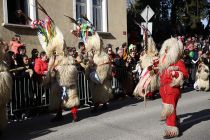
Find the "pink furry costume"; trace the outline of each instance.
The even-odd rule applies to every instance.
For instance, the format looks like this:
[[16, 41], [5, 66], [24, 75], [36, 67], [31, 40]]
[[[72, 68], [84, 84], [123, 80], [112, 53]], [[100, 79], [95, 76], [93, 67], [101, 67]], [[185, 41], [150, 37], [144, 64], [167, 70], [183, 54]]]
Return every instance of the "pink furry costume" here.
[[156, 48], [155, 43], [152, 38], [148, 38], [148, 46], [146, 50], [142, 52], [142, 53], [140, 57], [140, 65], [143, 70], [141, 74], [139, 82], [134, 90], [134, 96], [137, 96], [144, 97], [145, 100], [146, 98], [147, 97], [153, 97], [155, 92], [157, 91], [159, 87], [158, 82], [158, 57], [156, 56], [158, 53], [157, 49]]
[[72, 118], [73, 116], [73, 121], [77, 121], [77, 107], [79, 106], [80, 102], [78, 97], [77, 88], [77, 69], [75, 65], [74, 64], [75, 60], [66, 53], [64, 51], [66, 46], [65, 43], [63, 35], [59, 28], [56, 26], [54, 22], [46, 12], [42, 6], [37, 2], [40, 10], [44, 12], [47, 16], [48, 17], [44, 20], [36, 20], [32, 22], [32, 27], [36, 27], [38, 30], [38, 37], [42, 47], [46, 53], [49, 58], [50, 58], [48, 66], [48, 73], [46, 77], [46, 80], [44, 80], [44, 85], [48, 85], [51, 89], [49, 110], [56, 110], [58, 111], [56, 117], [51, 121], [57, 121], [62, 120], [62, 109], [63, 107], [67, 108], [71, 108]]
[[174, 38], [170, 38], [164, 42], [160, 51], [159, 69], [160, 75], [160, 94], [162, 99], [163, 109], [161, 115], [162, 120], [166, 119], [166, 121], [167, 129], [166, 127], [164, 138], [170, 138], [175, 137], [179, 135], [179, 130], [177, 126], [177, 122], [176, 109], [178, 101], [180, 97], [180, 87], [181, 87], [183, 83], [183, 79], [188, 77], [188, 73], [185, 66], [184, 62], [181, 59], [183, 51], [183, 45], [181, 42]]
[[6, 65], [3, 60], [4, 54], [3, 49], [4, 45], [3, 41], [0, 36], [0, 133], [7, 125], [7, 118], [6, 105], [10, 100], [12, 92], [12, 83], [13, 83], [11, 75], [10, 75], [8, 67]]

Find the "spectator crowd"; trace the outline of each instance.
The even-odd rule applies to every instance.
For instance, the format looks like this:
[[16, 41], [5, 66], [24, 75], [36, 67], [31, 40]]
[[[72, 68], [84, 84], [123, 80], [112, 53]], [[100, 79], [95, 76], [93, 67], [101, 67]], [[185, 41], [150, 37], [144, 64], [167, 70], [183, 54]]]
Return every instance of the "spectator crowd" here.
[[[132, 96], [133, 89], [138, 82], [141, 71], [140, 65], [139, 59], [140, 55], [143, 50], [143, 46], [138, 46], [131, 44], [128, 47], [127, 43], [123, 43], [120, 47], [112, 47], [112, 44], [107, 44], [104, 49], [109, 56], [112, 68], [112, 73], [113, 81], [112, 85], [113, 91], [117, 96], [125, 95], [126, 94]], [[20, 35], [15, 35], [10, 42], [6, 45], [4, 50], [6, 53], [4, 60], [4, 63], [9, 67], [10, 71], [13, 76], [20, 76], [30, 78], [36, 77], [40, 78], [47, 74], [48, 60], [47, 56], [44, 51], [40, 52], [36, 49], [32, 49], [31, 54], [31, 58], [26, 55], [27, 47], [22, 41]], [[210, 63], [210, 53], [209, 36], [205, 37], [196, 35], [192, 36], [186, 35], [184, 36], [177, 36], [177, 38], [183, 42], [184, 46], [184, 52], [183, 59], [185, 63], [189, 73], [190, 77], [186, 83], [188, 86], [194, 84], [196, 76], [195, 78], [196, 71], [198, 64], [203, 63], [209, 67]], [[85, 71], [85, 65], [93, 59], [85, 53], [85, 46], [83, 42], [79, 42], [78, 47], [67, 47], [65, 51], [75, 58], [76, 64], [79, 71]], [[116, 50], [112, 49], [116, 48]]]
[[[133, 96], [133, 92], [135, 87], [139, 81], [140, 77], [142, 71], [140, 63], [140, 58], [142, 51], [143, 53], [144, 46], [138, 46], [131, 44], [124, 43], [118, 47], [108, 44], [104, 47], [104, 51], [108, 54], [112, 70], [111, 69], [112, 83], [112, 88], [115, 98], [120, 99], [126, 96]], [[22, 41], [20, 35], [15, 35], [9, 43], [5, 43], [5, 47], [3, 51], [5, 51], [4, 63], [8, 66], [13, 77], [22, 77], [31, 79], [39, 81], [47, 74], [48, 66], [48, 59], [45, 51], [39, 52], [36, 48], [32, 49], [30, 58], [27, 54], [27, 46]], [[210, 51], [209, 36], [205, 37], [196, 35], [192, 36], [186, 35], [184, 36], [177, 36], [177, 39], [181, 40], [184, 45], [184, 52], [183, 59], [188, 70], [190, 76], [184, 85], [188, 87], [192, 87], [195, 82], [196, 78], [196, 71], [199, 64], [202, 63], [210, 67]], [[85, 73], [87, 65], [91, 63], [93, 59], [91, 53], [95, 54], [93, 50], [90, 54], [86, 54], [85, 46], [83, 42], [79, 42], [78, 47], [66, 47], [65, 52], [75, 58], [75, 64], [79, 72]], [[155, 99], [153, 95], [151, 99]], [[116, 50], [113, 49], [116, 48]]]

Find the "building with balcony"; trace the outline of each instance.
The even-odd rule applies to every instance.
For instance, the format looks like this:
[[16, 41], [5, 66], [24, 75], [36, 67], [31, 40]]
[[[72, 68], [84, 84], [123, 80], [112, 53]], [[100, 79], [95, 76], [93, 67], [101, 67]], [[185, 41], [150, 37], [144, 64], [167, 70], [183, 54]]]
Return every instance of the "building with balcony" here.
[[[127, 21], [126, 0], [60, 0], [62, 1], [54, 0], [39, 0], [39, 2], [45, 9], [55, 22], [56, 24], [62, 31], [68, 47], [77, 47], [78, 41], [79, 41], [75, 36], [70, 33], [70, 30], [75, 29], [75, 25], [69, 21], [70, 20], [63, 15], [66, 15], [76, 18], [79, 18], [81, 14], [87, 15], [88, 19], [93, 23], [97, 31], [104, 41], [104, 44], [111, 43], [115, 47], [119, 47], [123, 42], [127, 42]], [[12, 37], [16, 34], [20, 34], [22, 38], [23, 43], [25, 43], [27, 47], [27, 53], [29, 54], [31, 49], [36, 48], [42, 50], [37, 36], [36, 30], [30, 28], [30, 23], [23, 17], [17, 15], [17, 10], [21, 10], [29, 17], [33, 20], [36, 19], [42, 19], [46, 16], [39, 10], [37, 8], [35, 0], [1, 0], [0, 5], [1, 12], [0, 21], [1, 24], [0, 31], [5, 41], [10, 41]]]

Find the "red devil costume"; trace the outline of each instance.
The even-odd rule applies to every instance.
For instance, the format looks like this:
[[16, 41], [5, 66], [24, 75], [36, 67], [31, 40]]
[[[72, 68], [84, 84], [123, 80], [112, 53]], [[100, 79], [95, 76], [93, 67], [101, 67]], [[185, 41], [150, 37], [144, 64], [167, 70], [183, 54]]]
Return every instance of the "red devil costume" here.
[[166, 118], [166, 122], [167, 128], [166, 127], [164, 138], [171, 138], [175, 137], [179, 135], [179, 130], [177, 126], [177, 122], [176, 109], [178, 101], [180, 97], [180, 87], [182, 86], [184, 78], [188, 78], [188, 73], [185, 66], [184, 62], [181, 59], [183, 51], [183, 45], [181, 42], [174, 38], [170, 38], [164, 42], [160, 51], [160, 59], [159, 63], [160, 77], [160, 93], [162, 100], [163, 105], [163, 109], [161, 115], [161, 119], [165, 120]]

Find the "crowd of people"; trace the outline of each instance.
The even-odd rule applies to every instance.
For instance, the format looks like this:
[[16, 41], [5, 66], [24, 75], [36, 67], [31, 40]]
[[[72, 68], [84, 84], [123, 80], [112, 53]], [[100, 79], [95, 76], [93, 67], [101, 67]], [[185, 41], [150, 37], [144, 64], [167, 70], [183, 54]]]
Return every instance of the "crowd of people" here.
[[[117, 97], [126, 95], [133, 96], [132, 93], [140, 78], [142, 70], [140, 63], [140, 59], [139, 59], [143, 49], [143, 46], [136, 46], [131, 43], [128, 47], [127, 43], [123, 43], [120, 47], [113, 47], [112, 44], [107, 44], [104, 49], [107, 54], [109, 55], [109, 59], [111, 63], [112, 68], [112, 72], [111, 74], [115, 83], [112, 84], [113, 91]], [[19, 35], [15, 35], [10, 42], [5, 45], [5, 52], [4, 62], [9, 68], [13, 76], [19, 76], [31, 78], [36, 76], [41, 77], [47, 74], [48, 63], [48, 59], [45, 51], [40, 52], [36, 49], [31, 50], [31, 58], [26, 53], [27, 48], [25, 44], [21, 42], [21, 38]], [[197, 36], [198, 35], [192, 36], [184, 35], [186, 36], [177, 36], [177, 38], [181, 40], [184, 46], [184, 52], [183, 59], [190, 74], [189, 79], [185, 83], [186, 86], [191, 86], [195, 83], [196, 79], [196, 71], [199, 64], [203, 63], [209, 67], [210, 65], [210, 52], [209, 37]], [[67, 47], [66, 49], [69, 54], [75, 58], [76, 64], [79, 71], [85, 71], [85, 66], [89, 59], [92, 59], [91, 56], [86, 55], [85, 46], [83, 42], [79, 42], [78, 47]], [[123, 79], [129, 78], [129, 85], [127, 82], [128, 81]], [[116, 51], [113, 49], [116, 48]]]
[[[31, 51], [31, 55], [30, 59], [26, 53], [27, 48], [25, 44], [22, 43], [20, 35], [15, 35], [9, 43], [8, 42], [5, 48], [5, 55], [3, 61], [6, 64], [10, 71], [13, 77], [14, 76], [20, 76], [24, 77], [31, 78], [36, 74], [39, 75], [43, 75], [47, 70], [47, 59], [43, 56], [47, 56], [45, 52], [38, 53], [40, 52], [36, 49], [34, 49]], [[42, 62], [42, 64], [39, 63]]]

